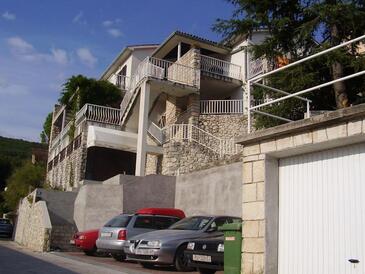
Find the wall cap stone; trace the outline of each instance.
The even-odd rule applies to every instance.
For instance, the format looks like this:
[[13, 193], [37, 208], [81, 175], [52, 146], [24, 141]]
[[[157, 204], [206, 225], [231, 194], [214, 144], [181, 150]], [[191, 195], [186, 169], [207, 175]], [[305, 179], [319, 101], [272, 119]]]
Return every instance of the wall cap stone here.
[[365, 104], [358, 105], [330, 112], [321, 115], [317, 115], [310, 118], [297, 121], [262, 130], [257, 131], [250, 134], [241, 136], [236, 138], [236, 143], [243, 145], [247, 145], [259, 142], [265, 140], [280, 136], [296, 133], [303, 132], [312, 129], [314, 129], [349, 121], [361, 117], [365, 117]]

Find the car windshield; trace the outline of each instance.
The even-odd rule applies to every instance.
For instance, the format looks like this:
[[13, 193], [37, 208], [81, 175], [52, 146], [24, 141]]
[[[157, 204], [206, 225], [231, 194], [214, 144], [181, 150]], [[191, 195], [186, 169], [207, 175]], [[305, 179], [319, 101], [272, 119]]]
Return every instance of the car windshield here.
[[117, 216], [112, 219], [105, 224], [104, 227], [126, 227], [128, 224], [131, 218], [131, 216], [127, 215], [121, 215]]
[[0, 219], [0, 224], [10, 224], [10, 221], [7, 219]]
[[205, 228], [208, 224], [211, 221], [212, 217], [204, 217], [199, 216], [195, 217], [191, 217], [183, 219], [169, 227], [169, 229], [182, 230], [201, 230]]

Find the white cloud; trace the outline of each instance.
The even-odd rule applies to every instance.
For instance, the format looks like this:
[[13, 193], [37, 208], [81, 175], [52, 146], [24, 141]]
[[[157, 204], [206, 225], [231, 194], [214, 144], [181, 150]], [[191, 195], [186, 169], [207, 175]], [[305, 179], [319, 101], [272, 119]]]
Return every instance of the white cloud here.
[[88, 48], [81, 48], [77, 49], [77, 55], [81, 62], [86, 65], [90, 67], [92, 67], [96, 64], [98, 60], [97, 59], [91, 52]]
[[51, 49], [51, 53], [41, 53], [36, 50], [33, 45], [29, 43], [20, 37], [17, 36], [13, 37], [7, 38], [7, 42], [13, 55], [17, 57], [18, 59], [29, 62], [43, 62], [41, 61], [54, 62], [62, 65], [66, 65], [69, 61], [68, 55], [66, 51], [62, 49], [55, 48]]
[[69, 60], [68, 55], [66, 51], [62, 49], [51, 49], [52, 55], [54, 59], [54, 61], [62, 65], [64, 65], [68, 64]]
[[7, 11], [2, 14], [2, 18], [4, 18], [6, 20], [14, 20], [16, 19], [16, 15], [11, 13]]
[[112, 36], [116, 38], [121, 36], [123, 35], [121, 31], [120, 30], [115, 28], [110, 28], [112, 29], [108, 29], [107, 32]]
[[103, 21], [102, 24], [103, 26], [108, 27], [112, 26], [113, 25], [113, 21], [109, 20], [105, 20], [107, 21]]
[[29, 43], [22, 39], [21, 37], [15, 36], [16, 37], [11, 37], [7, 39], [7, 42], [13, 51], [20, 53], [24, 53], [29, 52], [34, 50], [34, 47]]

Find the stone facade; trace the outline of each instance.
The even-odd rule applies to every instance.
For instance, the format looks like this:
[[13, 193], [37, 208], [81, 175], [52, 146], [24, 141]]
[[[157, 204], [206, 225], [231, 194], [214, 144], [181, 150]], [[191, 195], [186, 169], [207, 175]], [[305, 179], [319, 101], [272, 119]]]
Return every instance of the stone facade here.
[[243, 221], [242, 268], [241, 274], [256, 274], [260, 273], [273, 274], [278, 274], [278, 205], [279, 198], [277, 193], [278, 185], [278, 162], [280, 158], [333, 148], [365, 141], [365, 105], [354, 107], [337, 111], [265, 130], [259, 131], [241, 138], [239, 143], [244, 144], [243, 157], [243, 198], [242, 211]]
[[31, 195], [21, 200], [18, 211], [18, 218], [16, 228], [15, 237], [15, 241], [18, 243], [35, 251], [44, 252], [50, 250], [50, 237], [52, 228], [45, 201], [39, 201], [35, 203], [33, 202], [34, 197]]
[[48, 159], [47, 178], [47, 182], [53, 187], [64, 190], [70, 191], [80, 186], [80, 181], [84, 180], [87, 164], [87, 144], [88, 126], [98, 126], [106, 128], [121, 130], [119, 126], [95, 122], [85, 121], [80, 126], [78, 130], [79, 134], [75, 137], [73, 141], [71, 142], [52, 159]]
[[230, 138], [239, 136], [246, 132], [247, 132], [247, 115], [199, 115], [199, 128], [200, 128], [210, 133], [219, 138]]

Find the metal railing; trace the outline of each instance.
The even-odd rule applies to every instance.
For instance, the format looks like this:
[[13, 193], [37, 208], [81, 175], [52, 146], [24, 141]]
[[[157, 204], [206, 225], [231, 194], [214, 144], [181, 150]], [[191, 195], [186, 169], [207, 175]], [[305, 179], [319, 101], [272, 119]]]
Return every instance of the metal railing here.
[[[88, 121], [97, 122], [105, 124], [119, 125], [120, 119], [120, 109], [103, 106], [96, 105], [92, 104], [86, 104], [75, 114], [75, 128], [77, 128], [82, 122], [86, 120]], [[62, 130], [59, 135], [55, 138], [53, 140], [50, 147], [52, 149], [58, 144], [62, 142], [65, 138], [73, 123], [71, 120]]]
[[150, 121], [147, 132], [161, 145], [164, 143], [164, 137], [163, 130], [157, 125], [154, 122]]
[[152, 57], [146, 57], [138, 66], [136, 70], [131, 79], [129, 89], [126, 93], [121, 104], [121, 123], [124, 123], [125, 115], [128, 111], [137, 94], [137, 88], [141, 82], [143, 80], [147, 77], [158, 78], [156, 79], [166, 80], [198, 88], [200, 85], [200, 77], [199, 70], [195, 68], [181, 64], [176, 63]]
[[263, 57], [253, 60], [252, 59], [249, 63], [248, 77], [249, 79], [254, 77], [260, 74], [265, 73], [268, 68], [267, 64], [267, 60]]
[[233, 155], [238, 153], [240, 146], [235, 144], [233, 138], [223, 139], [215, 136], [210, 133], [203, 130], [198, 127], [191, 124], [174, 124], [162, 129], [165, 143], [173, 140], [176, 141], [188, 141], [197, 143], [202, 146], [218, 154], [222, 157], [225, 155]]
[[201, 100], [200, 103], [200, 113], [203, 114], [241, 114], [245, 111], [244, 110], [243, 100]]
[[240, 80], [242, 79], [241, 70], [241, 66], [222, 60], [215, 58], [203, 55], [201, 55], [201, 70], [204, 71], [224, 76]]
[[129, 90], [130, 84], [131, 79], [128, 77], [124, 75], [118, 74], [113, 74], [109, 79], [109, 81], [115, 85], [122, 90]]

